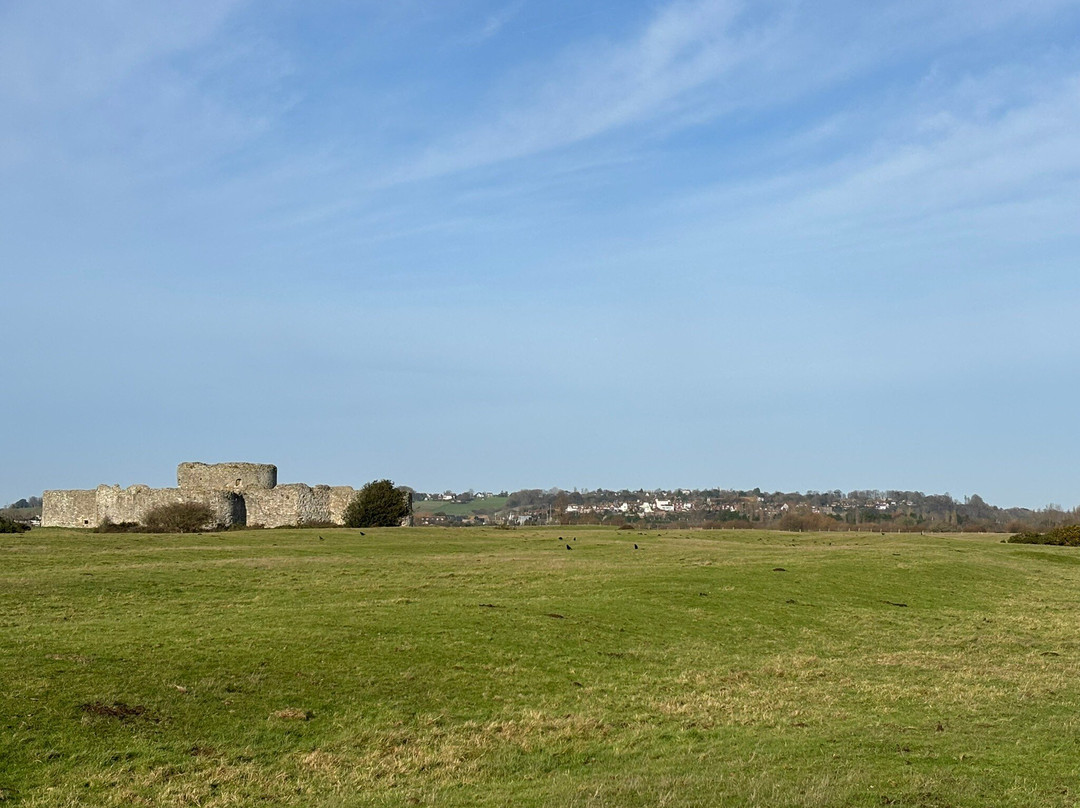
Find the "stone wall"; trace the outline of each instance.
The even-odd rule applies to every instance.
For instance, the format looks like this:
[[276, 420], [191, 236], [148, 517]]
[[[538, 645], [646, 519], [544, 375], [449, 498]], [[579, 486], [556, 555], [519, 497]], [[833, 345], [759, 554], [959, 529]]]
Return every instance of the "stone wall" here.
[[42, 527], [76, 527], [93, 528], [108, 520], [114, 523], [127, 522], [144, 523], [146, 515], [149, 511], [160, 506], [190, 502], [203, 504], [210, 508], [214, 516], [214, 523], [226, 526], [245, 523], [243, 498], [234, 493], [218, 491], [184, 491], [180, 489], [153, 489], [142, 484], [127, 487], [101, 485], [96, 490], [48, 491], [43, 494]]
[[344, 514], [346, 509], [358, 492], [350, 486], [336, 486], [330, 488], [330, 521], [336, 525], [344, 525]]
[[50, 527], [65, 527], [92, 528], [98, 526], [96, 490], [50, 490], [43, 493], [41, 526]]
[[[236, 463], [209, 464], [191, 462], [179, 464], [177, 471], [178, 488], [154, 489], [144, 485], [126, 487], [101, 485], [95, 490], [45, 491], [43, 497], [42, 527], [97, 527], [103, 520], [144, 523], [146, 515], [152, 508], [182, 502], [196, 502], [210, 507], [218, 524], [229, 526], [234, 524], [273, 527], [312, 524], [343, 524], [345, 511], [358, 492], [350, 486], [335, 486], [295, 484], [277, 485], [277, 467], [270, 464]], [[412, 523], [410, 494], [410, 515], [402, 521], [403, 525]]]
[[331, 487], [322, 485], [312, 487], [305, 484], [286, 484], [267, 490], [252, 490], [244, 493], [248, 525], [261, 525], [268, 528], [309, 524], [327, 524], [333, 522], [331, 514]]
[[206, 505], [214, 515], [214, 524], [228, 526], [235, 524], [244, 524], [244, 501], [237, 493], [205, 490], [200, 491], [184, 490], [175, 488], [153, 489], [143, 485], [136, 485], [123, 489], [119, 486], [101, 486], [96, 490], [98, 523], [108, 520], [115, 523], [124, 522], [144, 523], [147, 513], [157, 507], [181, 503], [196, 503]]
[[271, 464], [231, 463], [207, 464], [196, 462], [186, 462], [178, 465], [177, 472], [178, 486], [184, 490], [210, 490], [244, 492], [252, 490], [273, 489], [277, 483], [277, 467]]

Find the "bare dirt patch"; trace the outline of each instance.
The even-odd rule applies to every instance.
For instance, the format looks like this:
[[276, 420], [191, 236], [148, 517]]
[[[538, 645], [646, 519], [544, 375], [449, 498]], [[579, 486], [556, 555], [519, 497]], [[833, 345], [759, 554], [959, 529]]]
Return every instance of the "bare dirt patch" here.
[[107, 703], [99, 701], [80, 704], [80, 710], [87, 715], [104, 718], [111, 718], [123, 721], [139, 718], [152, 718], [147, 708], [141, 705], [132, 706], [122, 702]]

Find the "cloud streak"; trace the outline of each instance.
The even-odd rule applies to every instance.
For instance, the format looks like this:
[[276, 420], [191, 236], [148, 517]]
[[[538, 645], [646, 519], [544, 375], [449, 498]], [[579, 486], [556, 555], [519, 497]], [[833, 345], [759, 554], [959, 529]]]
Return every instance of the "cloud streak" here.
[[524, 95], [528, 100], [494, 112], [494, 122], [465, 131], [431, 148], [393, 179], [407, 181], [432, 177], [539, 153], [572, 144], [655, 117], [688, 93], [718, 79], [731, 68], [765, 47], [767, 31], [737, 36], [730, 30], [740, 11], [738, 3], [708, 1], [670, 5], [659, 12], [639, 34], [627, 42], [610, 44], [595, 42], [569, 50], [556, 62], [535, 70], [534, 77], [514, 76], [514, 83], [526, 81], [526, 90], [504, 91], [504, 97]]
[[637, 32], [621, 40], [597, 39], [567, 47], [554, 59], [516, 70], [501, 88], [492, 90], [474, 125], [448, 131], [376, 184], [428, 179], [537, 155], [637, 129], [644, 136], [669, 134], [729, 116], [782, 107], [808, 95], [829, 90], [935, 49], [947, 49], [971, 36], [973, 29], [992, 30], [1049, 23], [1068, 4], [1060, 0], [1044, 0], [1035, 6], [1002, 0], [978, 7], [944, 8], [932, 3], [886, 3], [874, 13], [826, 4], [818, 17], [790, 0], [759, 4], [728, 0], [686, 0], [663, 5]]
[[524, 0], [518, 0], [508, 4], [487, 15], [482, 25], [475, 31], [462, 38], [461, 43], [467, 45], [479, 45], [499, 35], [507, 25], [511, 23], [521, 12], [524, 5]]
[[74, 4], [49, 0], [39, 2], [5, 4], [0, 11], [0, 97], [28, 108], [63, 107], [101, 97], [113, 87], [157, 60], [193, 49], [215, 37], [228, 17], [243, 5], [246, 0], [194, 0], [179, 5], [158, 0], [116, 0], [103, 4]]

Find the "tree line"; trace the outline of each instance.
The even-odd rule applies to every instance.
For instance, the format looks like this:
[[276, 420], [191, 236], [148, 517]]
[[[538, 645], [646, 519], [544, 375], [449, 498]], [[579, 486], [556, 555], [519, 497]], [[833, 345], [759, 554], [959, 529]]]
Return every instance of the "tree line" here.
[[[497, 506], [486, 506], [483, 499], [474, 500], [473, 518], [458, 521], [527, 521], [539, 523], [709, 527], [734, 527], [791, 530], [847, 530], [1021, 532], [1047, 529], [1080, 522], [1080, 507], [1068, 510], [1054, 503], [1041, 509], [1005, 508], [989, 504], [977, 494], [959, 500], [948, 494], [931, 494], [906, 490], [876, 490], [783, 492], [752, 489], [567, 490], [554, 488], [511, 491]], [[465, 495], [454, 495], [458, 503], [472, 500]], [[428, 496], [417, 493], [418, 500]]]

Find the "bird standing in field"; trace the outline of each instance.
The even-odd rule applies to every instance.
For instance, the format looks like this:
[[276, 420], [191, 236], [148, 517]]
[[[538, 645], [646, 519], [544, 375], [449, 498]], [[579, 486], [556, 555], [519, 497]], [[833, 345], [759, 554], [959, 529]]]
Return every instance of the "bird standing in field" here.
[[635, 550], [639, 549], [638, 545], [635, 542], [634, 547]]
[[572, 549], [571, 545], [567, 544], [566, 547], [567, 550], [572, 550]]

